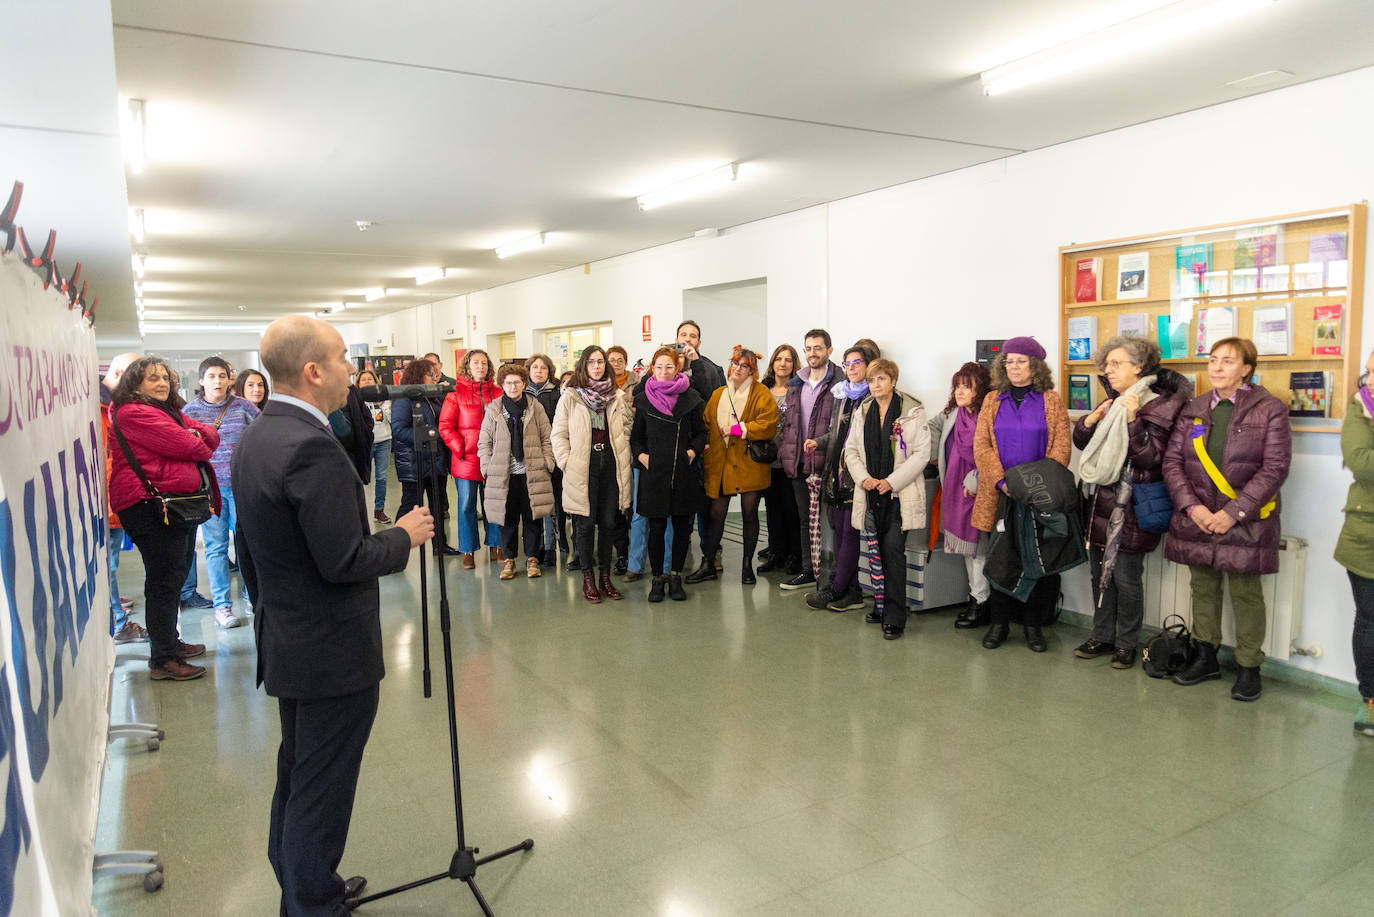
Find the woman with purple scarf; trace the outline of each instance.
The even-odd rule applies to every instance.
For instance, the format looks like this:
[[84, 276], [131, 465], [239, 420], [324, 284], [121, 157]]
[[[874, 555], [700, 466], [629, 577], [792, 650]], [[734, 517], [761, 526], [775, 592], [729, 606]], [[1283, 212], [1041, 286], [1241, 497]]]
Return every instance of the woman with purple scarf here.
[[[662, 347], [655, 353], [650, 365], [651, 376], [634, 392], [634, 419], [630, 435], [630, 450], [640, 468], [636, 507], [648, 521], [648, 552], [653, 576], [648, 600], [654, 603], [663, 602], [665, 593], [675, 601], [685, 600], [682, 572], [687, 559], [692, 516], [700, 510], [705, 496], [701, 477], [695, 465], [706, 444], [707, 432], [701, 396], [690, 387], [690, 379], [680, 371], [681, 356], [672, 347]], [[671, 566], [666, 576], [663, 569], [665, 533], [671, 519], [673, 531]]]
[[956, 629], [970, 629], [984, 626], [990, 622], [989, 604], [991, 589], [984, 573], [989, 538], [972, 524], [972, 516], [978, 485], [978, 473], [974, 457], [974, 444], [979, 408], [989, 389], [990, 381], [988, 368], [976, 362], [966, 362], [953, 374], [951, 394], [945, 409], [930, 420], [931, 444], [931, 463], [937, 467], [941, 482], [940, 513], [944, 552], [963, 557], [970, 590], [968, 605], [955, 620]]

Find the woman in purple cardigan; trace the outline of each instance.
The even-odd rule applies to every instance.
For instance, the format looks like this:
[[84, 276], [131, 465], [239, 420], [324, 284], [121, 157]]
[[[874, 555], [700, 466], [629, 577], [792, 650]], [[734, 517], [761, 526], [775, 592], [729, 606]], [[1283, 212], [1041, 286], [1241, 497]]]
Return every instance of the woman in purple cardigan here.
[[1175, 508], [1165, 549], [1166, 559], [1191, 567], [1193, 632], [1199, 650], [1191, 663], [1172, 680], [1179, 685], [1193, 685], [1221, 676], [1216, 654], [1221, 637], [1221, 617], [1224, 583], [1229, 581], [1235, 617], [1237, 677], [1230, 696], [1239, 701], [1255, 701], [1261, 693], [1260, 668], [1266, 624], [1260, 575], [1277, 572], [1280, 534], [1279, 489], [1288, 475], [1291, 453], [1291, 433], [1286, 405], [1261, 386], [1249, 383], [1257, 363], [1257, 349], [1251, 340], [1234, 337], [1218, 341], [1211, 350], [1207, 372], [1213, 390], [1192, 399], [1179, 413], [1163, 464], [1163, 474]]

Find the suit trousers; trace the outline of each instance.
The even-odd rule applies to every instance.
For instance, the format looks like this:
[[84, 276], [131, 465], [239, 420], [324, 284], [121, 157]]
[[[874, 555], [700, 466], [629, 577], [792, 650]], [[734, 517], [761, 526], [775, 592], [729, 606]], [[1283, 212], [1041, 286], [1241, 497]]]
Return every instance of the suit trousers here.
[[350, 695], [312, 700], [278, 698], [282, 738], [278, 755], [276, 787], [272, 802], [267, 854], [282, 890], [281, 917], [340, 917], [349, 913], [343, 906], [344, 879], [336, 872], [345, 848], [362, 757], [378, 707], [379, 689], [376, 684]]
[[145, 618], [150, 641], [150, 669], [177, 658], [178, 633], [177, 629], [180, 589], [187, 575], [188, 556], [194, 558], [196, 526], [164, 525], [161, 504], [151, 498], [120, 511], [120, 519], [140, 553], [145, 567]]

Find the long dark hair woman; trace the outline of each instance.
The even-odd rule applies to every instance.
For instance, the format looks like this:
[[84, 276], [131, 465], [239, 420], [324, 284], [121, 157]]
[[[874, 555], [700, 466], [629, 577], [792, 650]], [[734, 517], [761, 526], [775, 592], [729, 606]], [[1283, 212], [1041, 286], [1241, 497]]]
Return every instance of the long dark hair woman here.
[[[436, 520], [435, 554], [454, 555], [457, 551], [446, 546], [446, 523], [449, 505], [447, 483], [450, 461], [448, 448], [442, 438], [436, 439], [433, 460], [423, 443], [418, 450], [414, 441], [413, 420], [414, 401], [403, 396], [392, 401], [390, 424], [393, 460], [401, 487], [401, 499], [396, 518], [401, 518], [418, 504], [424, 488], [426, 500]], [[402, 371], [399, 385], [438, 385], [440, 371], [434, 362], [422, 359], [409, 362]], [[426, 399], [420, 402], [421, 420], [428, 425], [436, 425], [441, 409], [438, 399]], [[439, 496], [437, 506], [431, 503], [434, 492]]]
[[758, 572], [781, 570], [794, 574], [800, 573], [802, 566], [801, 524], [796, 496], [792, 481], [785, 472], [781, 455], [781, 445], [800, 418], [788, 418], [788, 396], [801, 364], [796, 349], [788, 343], [776, 347], [769, 360], [768, 369], [761, 382], [773, 395], [778, 411], [778, 431], [775, 440], [779, 448], [779, 457], [772, 463], [770, 483], [764, 497], [767, 509], [769, 558], [758, 568]]
[[111, 397], [111, 429], [107, 444], [111, 459], [109, 501], [141, 555], [145, 568], [145, 595], [147, 628], [151, 645], [150, 675], [153, 680], [185, 681], [203, 676], [205, 668], [185, 662], [205, 653], [205, 644], [186, 644], [179, 639], [177, 624], [180, 589], [186, 577], [198, 526], [179, 522], [165, 512], [162, 501], [155, 497], [152, 488], [162, 495], [194, 493], [208, 483], [215, 512], [219, 509], [219, 489], [208, 463], [220, 440], [215, 427], [189, 419], [171, 404], [171, 370], [161, 358], [144, 357], [131, 364], [121, 377]]
[[239, 372], [233, 386], [235, 394], [250, 402], [256, 408], [261, 411], [270, 396], [270, 387], [266, 376], [260, 371], [253, 369], [246, 369]]
[[[542, 567], [556, 567], [558, 551], [568, 556], [569, 548], [566, 521], [562, 500], [563, 472], [555, 465], [551, 472], [554, 497], [554, 512], [544, 518], [544, 529]], [[530, 357], [526, 363], [529, 380], [526, 391], [537, 399], [551, 425], [555, 414], [562, 389], [556, 379], [556, 369], [550, 356], [540, 353]]]
[[[364, 402], [369, 410], [373, 424], [373, 443], [371, 449], [373, 467], [374, 499], [374, 521], [388, 525], [391, 521], [385, 512], [388, 473], [391, 462], [392, 442], [391, 421], [392, 404], [388, 399], [377, 402]], [[365, 387], [379, 385], [379, 378], [373, 370], [365, 369], [359, 371], [355, 380], [355, 387], [360, 390]]]
[[[620, 514], [631, 504], [632, 473], [629, 442], [632, 409], [627, 394], [617, 387], [604, 350], [597, 346], [589, 346], [582, 353], [557, 406], [552, 429], [552, 446], [557, 464], [563, 472], [563, 500], [566, 511], [573, 516], [574, 534], [583, 572], [583, 597], [590, 603], [600, 603], [603, 597], [618, 599], [622, 597], [611, 581], [612, 547]], [[599, 581], [593, 571], [593, 561], [599, 569]]]
[[706, 495], [710, 500], [709, 525], [701, 566], [687, 578], [687, 582], [696, 583], [717, 578], [714, 562], [715, 553], [720, 546], [731, 497], [739, 494], [743, 523], [743, 552], [740, 581], [748, 586], [757, 582], [752, 563], [759, 531], [758, 506], [771, 480], [770, 464], [755, 461], [748, 452], [748, 443], [770, 441], [776, 436], [778, 424], [777, 404], [771, 392], [759, 382], [758, 357], [754, 351], [736, 345], [727, 368], [725, 385], [715, 390], [702, 412], [709, 433], [704, 461]]
[[952, 376], [950, 397], [944, 410], [930, 419], [931, 443], [930, 461], [937, 467], [941, 482], [940, 515], [944, 552], [963, 557], [970, 591], [968, 606], [956, 617], [955, 626], [963, 630], [986, 626], [990, 620], [989, 602], [991, 589], [984, 572], [989, 539], [973, 525], [972, 517], [979, 480], [974, 455], [974, 442], [979, 411], [990, 385], [988, 368], [979, 363], [970, 361], [963, 364]]

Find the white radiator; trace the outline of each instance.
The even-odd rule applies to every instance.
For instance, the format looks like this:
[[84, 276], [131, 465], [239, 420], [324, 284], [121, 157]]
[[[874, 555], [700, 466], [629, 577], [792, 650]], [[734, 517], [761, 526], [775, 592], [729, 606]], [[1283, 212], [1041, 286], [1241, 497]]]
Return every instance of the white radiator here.
[[[1279, 547], [1279, 572], [1261, 577], [1266, 613], [1266, 638], [1262, 648], [1267, 657], [1281, 661], [1289, 659], [1301, 630], [1307, 541], [1294, 536], [1282, 536]], [[1192, 628], [1190, 571], [1188, 567], [1165, 560], [1163, 544], [1146, 557], [1144, 571], [1145, 612], [1144, 625], [1158, 629], [1169, 614], [1179, 614]], [[1223, 643], [1234, 647], [1234, 619], [1228, 587], [1223, 607]]]

